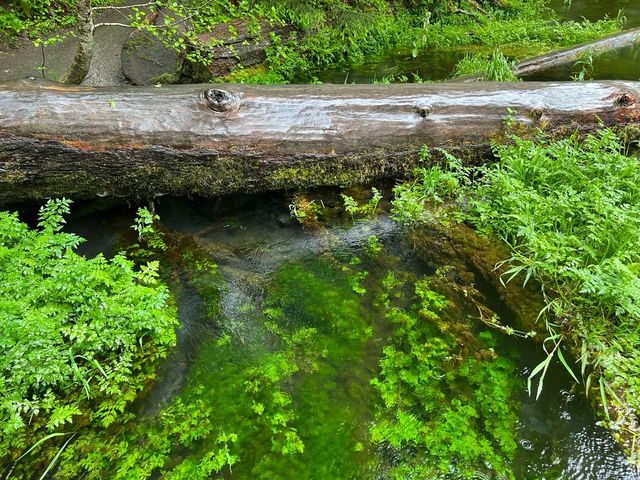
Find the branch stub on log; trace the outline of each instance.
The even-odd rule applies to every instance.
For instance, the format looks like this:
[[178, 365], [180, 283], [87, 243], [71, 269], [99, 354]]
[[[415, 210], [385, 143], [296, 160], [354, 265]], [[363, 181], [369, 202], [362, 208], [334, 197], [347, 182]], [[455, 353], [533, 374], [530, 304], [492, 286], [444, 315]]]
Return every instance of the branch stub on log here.
[[208, 107], [213, 111], [221, 113], [235, 111], [239, 108], [241, 102], [241, 98], [239, 95], [219, 89], [209, 89], [204, 91], [204, 97]]

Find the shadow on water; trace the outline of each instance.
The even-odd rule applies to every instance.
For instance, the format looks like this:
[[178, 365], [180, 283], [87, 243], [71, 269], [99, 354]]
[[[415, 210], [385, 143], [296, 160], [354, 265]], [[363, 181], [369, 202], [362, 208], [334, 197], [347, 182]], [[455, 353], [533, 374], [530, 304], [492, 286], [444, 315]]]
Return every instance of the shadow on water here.
[[[215, 201], [205, 200], [162, 199], [156, 209], [168, 229], [188, 235], [217, 263], [225, 284], [220, 299], [222, 311], [220, 323], [213, 329], [209, 326], [199, 292], [179, 282], [175, 291], [181, 325], [176, 353], [161, 367], [160, 378], [145, 400], [144, 411], [151, 416], [180, 393], [184, 385], [196, 378], [210, 383], [205, 387], [218, 402], [225, 393], [214, 384], [222, 378], [228, 386], [232, 378], [218, 376], [265, 357], [275, 347], [264, 327], [262, 313], [271, 300], [273, 283], [281, 285], [283, 300], [279, 300], [287, 319], [287, 328], [309, 326], [325, 329], [316, 319], [330, 314], [329, 298], [344, 311], [356, 297], [351, 289], [341, 290], [340, 281], [319, 263], [329, 250], [334, 258], [349, 258], [361, 254], [370, 236], [375, 234], [390, 254], [399, 257], [398, 269], [418, 277], [431, 273], [426, 265], [438, 264], [438, 259], [416, 259], [398, 226], [384, 214], [371, 221], [335, 224], [327, 234], [302, 228], [290, 218], [286, 197], [282, 195], [237, 196]], [[364, 303], [354, 318], [353, 332], [370, 332], [364, 345], [349, 333], [320, 335], [329, 353], [319, 371], [283, 384], [300, 413], [297, 426], [307, 449], [300, 463], [268, 464], [281, 478], [386, 478], [384, 466], [379, 465], [380, 450], [346, 454], [344, 450], [366, 434], [376, 400], [368, 381], [377, 374], [382, 346], [389, 341], [389, 327], [374, 304]], [[567, 373], [556, 364], [548, 372], [542, 397], [537, 401], [522, 391], [519, 395], [521, 407], [517, 429], [518, 450], [512, 467], [517, 479], [633, 480], [640, 479], [640, 472], [626, 462], [619, 448], [597, 421], [582, 394], [573, 390]], [[91, 256], [101, 249], [108, 255], [133, 221], [134, 209], [119, 207], [69, 219], [68, 229], [89, 238], [83, 253]], [[498, 354], [517, 359], [522, 386], [528, 374], [542, 358], [539, 343], [508, 337], [496, 347]], [[258, 434], [245, 440], [244, 462], [233, 467], [233, 478], [252, 478], [252, 469], [270, 455], [271, 444]], [[201, 350], [205, 339], [223, 333], [234, 339], [235, 351], [221, 364], [222, 356]], [[478, 280], [477, 284], [488, 304], [507, 324], [512, 316], [491, 286]], [[369, 282], [382, 277], [388, 267], [368, 264]], [[315, 292], [342, 292], [340, 298], [316, 296]], [[315, 282], [314, 291], [294, 282], [306, 279]], [[298, 310], [298, 302], [309, 302], [309, 311]], [[309, 467], [322, 472], [306, 477]], [[309, 316], [310, 311], [319, 312], [320, 317]]]

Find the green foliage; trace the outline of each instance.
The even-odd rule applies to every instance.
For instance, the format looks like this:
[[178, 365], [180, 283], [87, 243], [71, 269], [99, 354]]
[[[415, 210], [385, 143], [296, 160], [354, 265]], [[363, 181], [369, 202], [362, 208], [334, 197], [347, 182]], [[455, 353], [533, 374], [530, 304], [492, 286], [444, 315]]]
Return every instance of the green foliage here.
[[372, 381], [380, 394], [384, 407], [379, 410], [371, 430], [371, 438], [374, 443], [387, 444], [394, 448], [399, 459], [390, 473], [392, 478], [440, 478], [453, 474], [458, 478], [475, 478], [476, 473], [486, 469], [506, 478], [514, 478], [509, 465], [517, 447], [514, 436], [517, 420], [517, 413], [512, 397], [518, 385], [513, 362], [497, 356], [492, 348], [496, 345], [495, 333], [482, 331], [477, 340], [470, 340], [472, 325], [456, 312], [446, 312], [451, 307], [446, 298], [433, 290], [433, 279], [428, 278], [415, 283], [415, 299], [410, 309], [395, 307], [389, 300], [389, 286], [397, 285], [397, 281], [387, 282], [380, 304], [386, 304], [386, 316], [395, 326], [395, 343], [384, 348], [380, 376]]
[[570, 323], [565, 326], [575, 342], [584, 344], [583, 360], [604, 377], [609, 404], [619, 405], [619, 398], [611, 392], [624, 390], [627, 401], [636, 413], [640, 408], [640, 385], [634, 370], [640, 359], [640, 336], [637, 327], [640, 316], [640, 272], [637, 267], [640, 260], [640, 176], [637, 157], [625, 155], [620, 139], [611, 131], [606, 130], [581, 142], [574, 137], [550, 143], [519, 140], [513, 145], [497, 148], [502, 163], [490, 172], [477, 190], [477, 200], [473, 201], [472, 219], [480, 228], [491, 229], [513, 247], [513, 256], [509, 261], [513, 266], [510, 275], [520, 274], [541, 281], [549, 298], [549, 322], [566, 318]]
[[267, 69], [264, 65], [259, 65], [261, 66], [246, 68], [237, 68], [230, 74], [222, 79], [224, 81], [222, 82], [248, 84], [284, 84], [289, 82], [280, 74], [272, 70]]
[[620, 30], [624, 23], [624, 18], [620, 16], [613, 19], [606, 18], [595, 22], [585, 21], [580, 22], [570, 21], [561, 21], [556, 19], [552, 11], [547, 10], [543, 1], [523, 2], [515, 8], [497, 11], [492, 16], [483, 16], [482, 21], [466, 18], [454, 18], [432, 23], [426, 27], [426, 35], [422, 37], [423, 41], [416, 46], [416, 53], [423, 49], [447, 49], [476, 46], [488, 54], [497, 48], [509, 56], [520, 58], [536, 55], [550, 50], [585, 42]]
[[[550, 356], [556, 356], [573, 376], [576, 369], [564, 358], [560, 344], [565, 339], [580, 353], [581, 372], [588, 395], [594, 372], [600, 383], [599, 394], [610, 424], [615, 430], [621, 425], [631, 429], [640, 408], [640, 385], [636, 370], [640, 362], [640, 302], [640, 171], [637, 157], [625, 154], [623, 143], [612, 130], [604, 130], [581, 141], [575, 136], [561, 140], [513, 138], [511, 143], [494, 147], [499, 162], [491, 167], [478, 170], [466, 169], [467, 175], [482, 176], [472, 185], [452, 193], [449, 198], [466, 211], [465, 218], [479, 229], [501, 238], [511, 247], [512, 257], [506, 260], [510, 267], [504, 274], [505, 283], [519, 277], [526, 283], [533, 278], [542, 285], [547, 305], [540, 315], [546, 319], [550, 334], [545, 345]], [[415, 185], [398, 188], [399, 200], [395, 205], [397, 217], [420, 221], [427, 219], [428, 205], [420, 200], [442, 187], [426, 182], [417, 181]], [[533, 373], [543, 376], [550, 360], [549, 356]], [[626, 435], [640, 435], [638, 431], [628, 430]], [[437, 174], [447, 176], [447, 170], [440, 169]]]
[[[406, 225], [423, 223], [437, 219], [443, 220], [439, 209], [430, 209], [430, 205], [442, 205], [446, 200], [461, 194], [470, 183], [469, 172], [458, 159], [446, 152], [440, 150], [439, 152], [444, 158], [445, 166], [435, 165], [430, 167], [424, 166], [417, 168], [414, 173], [416, 178], [413, 182], [399, 184], [394, 189], [394, 196], [392, 214], [395, 219]], [[427, 148], [423, 146], [421, 162], [427, 162], [429, 153]]]
[[[238, 35], [237, 21], [247, 30], [249, 41], [257, 41], [268, 36], [272, 44], [266, 50], [268, 70], [261, 67], [232, 73], [227, 80], [245, 83], [287, 83], [303, 76], [311, 78], [319, 69], [357, 63], [394, 49], [411, 49], [414, 56], [423, 50], [480, 49], [488, 54], [498, 47], [513, 57], [529, 56], [551, 49], [583, 42], [611, 33], [622, 28], [623, 18], [576, 22], [558, 21], [544, 0], [485, 3], [480, 10], [475, 2], [461, 2], [462, 6], [471, 10], [474, 16], [463, 15], [447, 0], [414, 1], [378, 0], [359, 1], [319, 0], [314, 2], [261, 0], [256, 2], [247, 0], [191, 0], [183, 2], [172, 0], [158, 0], [155, 5], [164, 12], [158, 24], [145, 7], [133, 7], [129, 22], [131, 26], [157, 38], [168, 47], [184, 55], [189, 62], [206, 65], [213, 60], [219, 41], [199, 46], [199, 34], [212, 32], [216, 26], [227, 23], [230, 36]], [[75, 21], [75, 0], [28, 0], [0, 11], [0, 30], [13, 37], [24, 32], [38, 44], [62, 41], [65, 35], [58, 29], [71, 27]], [[291, 25], [295, 31], [281, 37], [270, 31], [268, 25]], [[499, 70], [488, 72], [490, 77], [502, 78], [507, 72], [505, 65], [492, 62]], [[101, 0], [93, 4], [118, 4], [118, 1]]]
[[375, 257], [381, 253], [383, 249], [383, 247], [379, 239], [376, 235], [372, 235], [367, 238], [366, 250], [367, 254], [371, 256], [371, 257]]
[[291, 217], [295, 218], [299, 223], [305, 227], [313, 229], [321, 227], [321, 219], [324, 215], [324, 205], [321, 201], [309, 200], [305, 195], [297, 195], [293, 197], [292, 202], [289, 207]]
[[460, 77], [469, 75], [478, 76], [481, 80], [488, 81], [500, 81], [504, 82], [511, 81], [520, 81], [514, 74], [515, 62], [509, 60], [504, 56], [500, 50], [496, 49], [491, 56], [480, 54], [473, 55], [467, 54], [455, 67], [454, 77]]
[[[18, 0], [10, 2], [7, 9], [0, 7], [0, 40], [14, 41], [18, 35], [23, 34], [33, 41], [36, 46], [54, 44], [63, 40], [67, 34], [58, 30], [73, 26], [76, 20], [75, 15], [75, 0]], [[94, 4], [104, 3], [104, 0], [98, 1], [94, 0]]]
[[13, 10], [6, 10], [0, 6], [0, 41], [12, 41], [24, 28], [23, 23], [19, 16]]
[[592, 76], [594, 68], [593, 64], [595, 56], [595, 54], [591, 52], [587, 52], [581, 56], [579, 60], [574, 64], [574, 69], [578, 71], [571, 76], [572, 80], [577, 81], [584, 81], [588, 79]]
[[362, 204], [349, 195], [341, 194], [345, 212], [354, 220], [358, 218], [370, 218], [374, 216], [379, 203], [382, 198], [382, 194], [376, 187], [371, 188], [372, 194], [371, 198]]
[[[157, 263], [150, 263], [135, 269], [133, 263], [120, 254], [108, 261], [101, 255], [89, 260], [73, 252], [83, 239], [61, 231], [70, 201], [50, 200], [40, 211], [38, 229], [30, 229], [12, 213], [0, 212], [0, 321], [3, 333], [1, 343], [3, 354], [0, 360], [0, 414], [2, 421], [0, 436], [0, 457], [15, 460], [20, 453], [51, 432], [74, 431], [89, 420], [105, 428], [114, 423], [153, 375], [154, 360], [163, 357], [174, 343], [175, 312], [169, 305], [169, 292], [157, 280]], [[40, 447], [16, 465], [17, 472], [37, 453], [40, 457], [31, 467], [48, 458]]]

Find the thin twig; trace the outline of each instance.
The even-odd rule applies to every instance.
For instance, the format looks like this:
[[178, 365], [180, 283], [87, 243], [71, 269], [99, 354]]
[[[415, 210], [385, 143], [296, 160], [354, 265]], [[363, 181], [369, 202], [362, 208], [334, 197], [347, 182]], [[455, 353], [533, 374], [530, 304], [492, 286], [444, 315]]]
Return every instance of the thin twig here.
[[136, 8], [148, 6], [157, 4], [155, 0], [150, 2], [141, 4], [130, 5], [124, 6], [100, 6], [92, 7], [92, 10], [100, 10], [111, 9], [115, 10], [124, 9]]
[[113, 27], [117, 27], [134, 28], [129, 24], [120, 23], [116, 22], [102, 22], [100, 23], [94, 24], [94, 29], [101, 27], [109, 26]]

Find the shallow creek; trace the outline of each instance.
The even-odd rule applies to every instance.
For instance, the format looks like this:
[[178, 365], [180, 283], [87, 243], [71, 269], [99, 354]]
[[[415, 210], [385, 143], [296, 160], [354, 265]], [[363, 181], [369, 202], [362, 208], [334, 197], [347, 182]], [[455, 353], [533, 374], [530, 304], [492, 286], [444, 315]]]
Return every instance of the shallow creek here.
[[[410, 83], [418, 77], [425, 80], [436, 81], [446, 80], [453, 75], [456, 64], [466, 55], [464, 49], [451, 51], [421, 51], [415, 56], [409, 51], [399, 51], [368, 59], [360, 64], [347, 67], [331, 68], [315, 73], [316, 77], [324, 83], [373, 83], [383, 81], [386, 77], [398, 79], [404, 75]], [[549, 5], [562, 19], [579, 21], [583, 18], [593, 21], [608, 17], [615, 17], [621, 10], [626, 19], [625, 29], [640, 27], [640, 3], [636, 0], [552, 0]], [[640, 45], [600, 56], [593, 61], [593, 68], [587, 78], [596, 80], [640, 80]], [[525, 78], [524, 81], [567, 81], [580, 70], [570, 66], [548, 70]]]
[[[417, 285], [425, 278], [434, 278], [436, 268], [445, 267], [437, 255], [417, 257], [401, 228], [384, 213], [356, 221], [336, 215], [321, 228], [304, 228], [290, 216], [287, 196], [275, 194], [200, 201], [164, 198], [155, 205], [167, 230], [188, 240], [199, 253], [217, 264], [216, 286], [189, 281], [191, 271], [169, 272], [181, 323], [176, 351], [161, 367], [159, 379], [138, 408], [139, 423], [150, 422], [174, 401], [202, 401], [213, 408], [208, 421], [217, 423], [221, 432], [239, 435], [230, 451], [239, 461], [216, 478], [347, 479], [382, 479], [397, 475], [403, 466], [429, 465], [437, 451], [449, 448], [456, 440], [456, 432], [427, 449], [417, 443], [375, 440], [398, 420], [372, 380], [383, 379], [381, 363], [390, 346], [400, 351], [403, 347], [399, 324], [392, 322], [384, 298], [400, 311], [411, 311]], [[512, 417], [510, 460], [504, 462], [517, 479], [640, 479], [640, 472], [628, 463], [608, 433], [601, 428], [580, 391], [573, 390], [567, 374], [557, 364], [548, 372], [541, 398], [537, 402], [526, 394], [526, 376], [541, 359], [540, 345], [531, 340], [504, 336], [473, 319], [475, 306], [468, 307], [446, 285], [474, 285], [483, 304], [498, 314], [503, 324], [514, 325], [512, 314], [493, 289], [469, 268], [434, 281], [451, 306], [448, 316], [430, 320], [429, 346], [454, 341], [451, 363], [471, 361], [467, 378], [460, 374], [464, 367], [445, 367], [440, 378], [456, 375], [453, 389], [447, 390], [445, 404], [478, 400], [477, 393], [485, 387], [472, 381], [488, 365], [503, 365], [507, 372], [508, 396], [507, 424]], [[135, 209], [119, 206], [97, 212], [78, 207], [67, 228], [85, 237], [84, 255], [113, 254], [130, 231]], [[460, 437], [494, 438], [489, 435], [492, 409], [483, 409], [477, 422], [460, 427]], [[408, 406], [412, 418], [427, 419], [443, 407], [436, 404], [426, 415], [417, 404]], [[208, 287], [215, 287], [218, 310], [212, 308]], [[476, 478], [501, 478], [480, 467]], [[486, 341], [481, 348], [471, 352], [466, 345]], [[337, 204], [335, 191], [316, 198], [327, 198]], [[196, 448], [175, 454], [182, 457], [198, 453]], [[449, 465], [448, 478], [455, 478], [456, 465]], [[452, 334], [448, 322], [461, 327]], [[393, 478], [434, 478], [424, 475]]]

